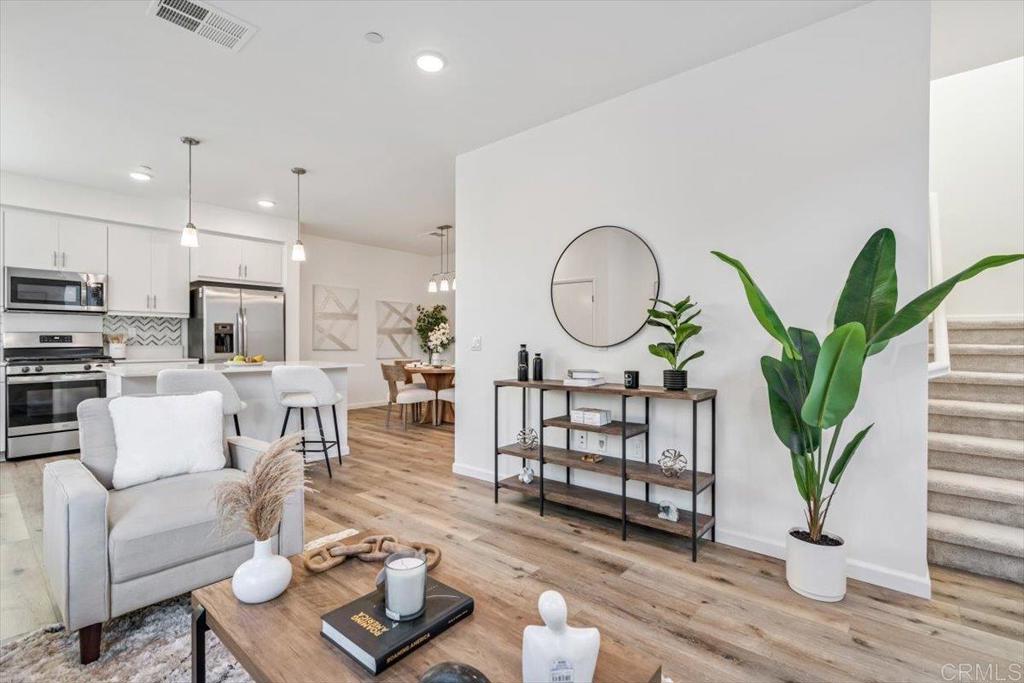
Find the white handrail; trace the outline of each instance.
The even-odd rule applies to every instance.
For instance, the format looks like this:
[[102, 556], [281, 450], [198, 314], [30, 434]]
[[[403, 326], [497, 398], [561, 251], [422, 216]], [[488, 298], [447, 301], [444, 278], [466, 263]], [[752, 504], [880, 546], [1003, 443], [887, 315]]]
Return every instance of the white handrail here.
[[[951, 365], [948, 338], [948, 329], [944, 301], [934, 311], [932, 317], [933, 359], [928, 365], [928, 377], [931, 379], [949, 374], [951, 370]], [[941, 240], [937, 197], [936, 193], [930, 192], [929, 197], [929, 237], [930, 287], [943, 280]]]

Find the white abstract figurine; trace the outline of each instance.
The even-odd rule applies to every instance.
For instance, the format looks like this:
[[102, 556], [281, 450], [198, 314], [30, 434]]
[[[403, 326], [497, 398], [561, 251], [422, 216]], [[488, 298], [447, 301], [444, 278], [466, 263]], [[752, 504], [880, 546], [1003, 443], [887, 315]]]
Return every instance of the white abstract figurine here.
[[542, 593], [538, 601], [538, 608], [545, 626], [528, 625], [523, 632], [523, 683], [592, 683], [600, 646], [600, 634], [597, 628], [578, 628], [567, 626], [567, 604], [559, 592], [549, 590]]

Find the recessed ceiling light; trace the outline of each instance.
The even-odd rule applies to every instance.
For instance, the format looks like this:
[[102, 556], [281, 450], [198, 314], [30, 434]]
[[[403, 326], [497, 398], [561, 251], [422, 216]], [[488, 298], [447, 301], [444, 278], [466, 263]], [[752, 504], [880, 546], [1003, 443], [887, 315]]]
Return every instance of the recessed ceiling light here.
[[369, 42], [374, 44], [378, 44], [384, 42], [384, 37], [380, 32], [371, 31], [364, 34], [364, 39]]
[[131, 179], [141, 182], [148, 182], [153, 178], [152, 169], [147, 166], [140, 166], [129, 173]]
[[444, 57], [438, 53], [434, 52], [423, 52], [417, 56], [416, 61], [417, 66], [422, 70], [429, 73], [435, 73], [440, 71], [445, 67], [446, 63]]
[[273, 201], [265, 199], [257, 200], [258, 205], [263, 208], [273, 208], [277, 204]]

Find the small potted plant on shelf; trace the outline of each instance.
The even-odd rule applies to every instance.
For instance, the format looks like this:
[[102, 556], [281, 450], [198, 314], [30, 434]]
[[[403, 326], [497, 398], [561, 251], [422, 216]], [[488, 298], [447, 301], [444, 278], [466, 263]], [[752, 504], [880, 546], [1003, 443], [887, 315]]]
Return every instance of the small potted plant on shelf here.
[[[700, 333], [702, 327], [691, 322], [701, 313], [700, 309], [687, 315], [685, 314], [697, 304], [691, 302], [691, 296], [681, 301], [674, 303], [658, 299], [651, 299], [655, 305], [647, 311], [649, 316], [647, 324], [667, 331], [672, 341], [650, 344], [648, 348], [651, 354], [667, 361], [671, 367], [663, 371], [663, 385], [666, 390], [682, 390], [687, 388], [687, 371], [683, 369], [690, 361], [703, 355], [704, 351], [698, 351], [681, 359], [682, 348], [688, 340]], [[664, 305], [664, 310], [659, 308], [659, 304]]]
[[893, 231], [883, 228], [871, 236], [852, 265], [837, 305], [833, 328], [821, 344], [813, 331], [792, 327], [787, 328], [741, 262], [718, 251], [712, 253], [737, 271], [754, 317], [782, 347], [781, 358], [761, 357], [761, 370], [767, 385], [771, 421], [777, 436], [790, 453], [791, 465], [798, 493], [805, 504], [806, 529], [790, 528], [786, 538], [786, 577], [790, 588], [803, 596], [829, 603], [843, 599], [846, 589], [846, 552], [843, 539], [824, 530], [831, 504], [850, 461], [873, 425], [868, 425], [856, 433], [842, 449], [837, 449], [840, 431], [857, 403], [864, 362], [871, 356], [883, 351], [889, 342], [924, 321], [957, 284], [988, 269], [1018, 261], [1024, 254], [990, 256], [931, 288], [897, 310], [896, 242]]

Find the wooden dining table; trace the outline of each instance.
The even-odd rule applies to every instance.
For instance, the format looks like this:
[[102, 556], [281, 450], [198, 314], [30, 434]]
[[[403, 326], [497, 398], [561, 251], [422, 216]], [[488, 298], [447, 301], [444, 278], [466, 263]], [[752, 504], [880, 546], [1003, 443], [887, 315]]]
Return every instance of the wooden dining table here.
[[[410, 383], [414, 381], [413, 375], [421, 375], [427, 388], [435, 392], [454, 386], [455, 366], [436, 367], [432, 366], [407, 365], [403, 367], [406, 375], [406, 382]], [[454, 424], [455, 420], [454, 402], [440, 401], [440, 422]], [[424, 411], [420, 421], [422, 424], [433, 423], [433, 406], [432, 404]]]

